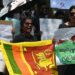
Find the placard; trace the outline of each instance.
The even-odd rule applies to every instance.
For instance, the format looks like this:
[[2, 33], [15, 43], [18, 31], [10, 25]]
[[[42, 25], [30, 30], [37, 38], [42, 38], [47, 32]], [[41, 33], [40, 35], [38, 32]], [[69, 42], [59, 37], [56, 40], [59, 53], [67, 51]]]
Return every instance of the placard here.
[[12, 30], [13, 29], [12, 22], [11, 21], [7, 21], [1, 20], [0, 23], [0, 40], [4, 40], [9, 42], [12, 41], [13, 37]]
[[62, 25], [62, 20], [60, 19], [49, 19], [45, 18], [47, 19], [43, 18], [40, 18], [40, 31], [42, 31], [41, 40], [53, 39], [52, 38], [54, 37], [54, 33], [58, 28], [61, 23]]
[[74, 40], [73, 36], [75, 36], [75, 27], [70, 27], [72, 28], [62, 28], [57, 30], [54, 35], [56, 42], [58, 42], [60, 40], [72, 40], [70, 39]]

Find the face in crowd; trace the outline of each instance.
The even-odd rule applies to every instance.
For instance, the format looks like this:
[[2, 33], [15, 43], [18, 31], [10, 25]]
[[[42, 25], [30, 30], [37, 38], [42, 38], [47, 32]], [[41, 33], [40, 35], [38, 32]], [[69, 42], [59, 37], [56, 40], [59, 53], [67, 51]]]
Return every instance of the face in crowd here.
[[70, 10], [70, 22], [74, 24], [75, 26], [75, 8], [72, 8], [71, 12]]
[[25, 19], [22, 29], [23, 29], [23, 33], [30, 33], [32, 30], [33, 24], [32, 19], [28, 18], [26, 19]]

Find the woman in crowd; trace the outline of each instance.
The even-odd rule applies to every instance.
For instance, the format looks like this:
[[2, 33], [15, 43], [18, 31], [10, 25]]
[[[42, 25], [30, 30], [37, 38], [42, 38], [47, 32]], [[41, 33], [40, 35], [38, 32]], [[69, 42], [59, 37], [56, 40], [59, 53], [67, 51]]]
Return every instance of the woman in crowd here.
[[59, 28], [64, 28], [75, 27], [75, 6], [72, 6], [69, 10], [69, 18], [67, 22], [60, 25]]
[[[72, 6], [69, 10], [69, 20], [67, 22], [60, 25], [59, 28], [66, 28], [75, 27], [75, 6]], [[58, 66], [59, 74], [60, 75], [75, 75], [75, 65], [73, 63], [72, 65], [68, 65]], [[75, 40], [75, 36], [70, 39]]]

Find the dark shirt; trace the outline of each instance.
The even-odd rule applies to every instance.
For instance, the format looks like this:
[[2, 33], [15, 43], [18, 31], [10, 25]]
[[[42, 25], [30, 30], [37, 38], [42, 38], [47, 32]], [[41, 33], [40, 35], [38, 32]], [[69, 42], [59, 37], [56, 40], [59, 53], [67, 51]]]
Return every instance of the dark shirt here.
[[75, 27], [75, 26], [70, 26], [72, 25], [69, 26], [65, 24], [61, 24], [59, 25], [59, 29], [62, 28], [66, 28]]
[[59, 30], [61, 28], [68, 28], [68, 26], [64, 24], [60, 24], [59, 26]]
[[[59, 75], [75, 75], [75, 64], [69, 64], [71, 65], [66, 65], [58, 66], [58, 69]], [[75, 26], [70, 26], [72, 25], [68, 26], [64, 24], [60, 24], [62, 25], [59, 25], [59, 29], [62, 28], [68, 28], [73, 27]]]
[[29, 35], [20, 34], [20, 35], [15, 36], [15, 37], [12, 42], [14, 43], [27, 41], [36, 41], [35, 36]]

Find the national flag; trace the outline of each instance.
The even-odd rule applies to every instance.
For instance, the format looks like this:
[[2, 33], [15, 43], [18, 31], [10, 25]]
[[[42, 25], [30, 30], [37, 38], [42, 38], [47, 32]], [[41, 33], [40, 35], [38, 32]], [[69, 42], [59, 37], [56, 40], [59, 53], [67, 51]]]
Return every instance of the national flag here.
[[58, 75], [58, 74], [55, 61], [54, 44], [53, 46], [52, 40], [47, 40], [43, 41], [33, 42], [28, 42], [14, 43], [10, 43], [2, 41], [1, 42], [1, 47], [5, 62], [10, 75]]

